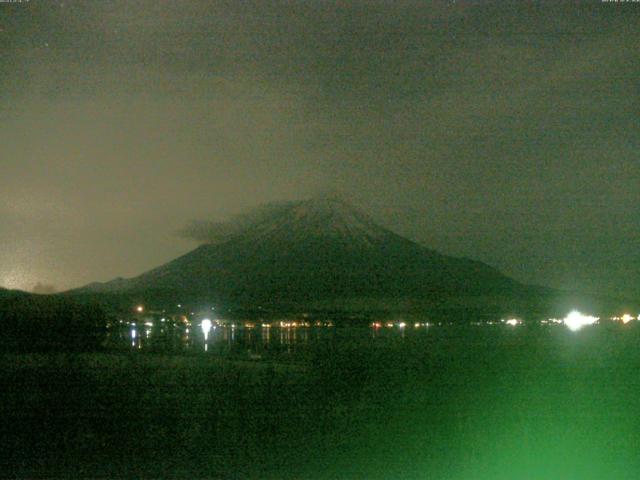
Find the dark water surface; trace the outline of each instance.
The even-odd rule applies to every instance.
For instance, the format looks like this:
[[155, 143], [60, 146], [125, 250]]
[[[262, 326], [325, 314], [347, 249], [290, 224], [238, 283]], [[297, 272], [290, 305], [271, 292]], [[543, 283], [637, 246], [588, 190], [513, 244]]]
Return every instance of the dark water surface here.
[[81, 477], [375, 479], [636, 479], [640, 474], [640, 328], [631, 324], [592, 326], [574, 333], [563, 327], [443, 327], [392, 329], [291, 328], [249, 329], [218, 327], [209, 332], [206, 351], [202, 332], [175, 330], [145, 334], [142, 325], [132, 339], [130, 325], [112, 332], [108, 350], [102, 353], [3, 355], [1, 372], [0, 477]]

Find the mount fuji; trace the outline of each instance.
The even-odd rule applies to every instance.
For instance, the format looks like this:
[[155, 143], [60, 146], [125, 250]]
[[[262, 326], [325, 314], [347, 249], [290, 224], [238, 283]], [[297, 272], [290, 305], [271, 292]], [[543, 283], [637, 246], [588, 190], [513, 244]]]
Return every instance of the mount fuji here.
[[182, 299], [222, 301], [245, 306], [260, 304], [281, 305], [306, 305], [381, 302], [411, 302], [455, 297], [518, 296], [534, 288], [522, 284], [504, 275], [494, 268], [478, 261], [444, 255], [416, 243], [378, 225], [367, 215], [342, 200], [322, 198], [287, 203], [247, 218], [223, 236], [213, 239], [178, 258], [133, 278], [90, 284], [74, 293], [118, 294], [171, 301]]

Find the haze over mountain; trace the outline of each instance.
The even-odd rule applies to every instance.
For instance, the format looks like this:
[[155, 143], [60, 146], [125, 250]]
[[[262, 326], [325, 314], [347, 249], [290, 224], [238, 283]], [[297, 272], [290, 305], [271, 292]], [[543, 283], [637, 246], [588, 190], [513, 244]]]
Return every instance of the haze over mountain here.
[[[310, 304], [372, 299], [400, 301], [454, 297], [500, 295], [522, 295], [531, 289], [483, 263], [464, 258], [446, 256], [400, 236], [374, 223], [370, 217], [340, 199], [316, 198], [309, 200], [280, 204], [272, 208], [263, 208], [230, 226], [210, 232], [209, 241], [183, 256], [133, 278], [92, 284], [75, 292], [117, 293], [138, 294], [146, 298], [201, 299], [231, 302], [244, 305], [269, 304], [273, 305]], [[201, 233], [204, 240], [207, 232], [203, 226]]]

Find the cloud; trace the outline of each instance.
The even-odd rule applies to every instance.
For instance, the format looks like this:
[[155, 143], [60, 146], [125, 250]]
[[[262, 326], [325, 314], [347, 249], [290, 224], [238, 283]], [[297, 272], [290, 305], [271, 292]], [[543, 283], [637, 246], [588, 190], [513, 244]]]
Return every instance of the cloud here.
[[228, 220], [219, 222], [210, 221], [194, 220], [182, 229], [178, 231], [178, 236], [182, 238], [194, 240], [200, 243], [220, 243], [228, 240], [241, 233], [250, 227], [270, 220], [297, 203], [293, 201], [283, 201], [279, 202], [272, 202], [247, 210], [240, 214], [233, 216]]
[[[299, 199], [320, 188], [338, 188], [385, 224], [440, 251], [487, 261], [522, 280], [563, 286], [564, 272], [590, 271], [587, 280], [606, 290], [635, 289], [638, 282], [618, 280], [638, 271], [636, 256], [626, 255], [625, 235], [595, 242], [594, 232], [617, 231], [637, 218], [638, 142], [635, 112], [638, 70], [633, 51], [639, 17], [631, 15], [632, 5], [548, 2], [441, 1], [287, 2], [171, 2], [114, 0], [107, 2], [67, 2], [63, 9], [39, 1], [14, 11], [3, 27], [0, 61], [13, 67], [0, 74], [0, 114], [6, 117], [0, 136], [0, 284], [29, 290], [38, 280], [50, 279], [61, 289], [115, 276], [135, 275], [185, 253], [193, 244], [224, 241], [248, 226], [246, 214], [218, 223], [246, 207], [277, 199]], [[574, 244], [590, 258], [579, 258], [566, 245], [563, 227], [584, 233]], [[613, 277], [608, 258], [614, 254], [627, 264]]]

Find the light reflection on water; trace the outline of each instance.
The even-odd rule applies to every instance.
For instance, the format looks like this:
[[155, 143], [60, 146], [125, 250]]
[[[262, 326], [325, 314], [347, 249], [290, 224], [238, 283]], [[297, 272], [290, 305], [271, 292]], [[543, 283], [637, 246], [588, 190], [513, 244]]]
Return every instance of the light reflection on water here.
[[[181, 325], [172, 325], [164, 323], [147, 327], [140, 331], [133, 326], [122, 325], [113, 327], [109, 332], [106, 344], [107, 348], [121, 349], [125, 348], [156, 351], [193, 352], [204, 352], [222, 354], [238, 354], [251, 357], [258, 356], [265, 358], [272, 356], [292, 355], [309, 346], [324, 343], [331, 344], [338, 338], [342, 340], [353, 338], [359, 341], [371, 341], [382, 338], [394, 338], [402, 340], [408, 335], [403, 329], [378, 329], [367, 327], [351, 327], [347, 328], [327, 327], [287, 327], [259, 325], [251, 328], [227, 325], [219, 325], [212, 328], [198, 328]], [[412, 335], [427, 334], [426, 329], [421, 332], [415, 331]]]
[[[298, 357], [314, 350], [319, 346], [336, 347], [360, 345], [365, 347], [395, 342], [399, 345], [430, 338], [444, 340], [469, 333], [475, 336], [487, 336], [496, 339], [504, 335], [515, 338], [527, 334], [528, 328], [499, 325], [436, 326], [423, 323], [374, 323], [367, 327], [303, 326], [283, 326], [275, 324], [229, 325], [220, 324], [202, 329], [200, 322], [187, 325], [167, 323], [150, 324], [139, 328], [133, 324], [122, 324], [114, 326], [109, 332], [105, 346], [110, 349], [185, 353], [189, 352], [225, 355], [233, 355], [239, 358], [259, 359], [281, 359]], [[568, 334], [570, 342], [576, 333], [560, 327], [556, 332]]]

